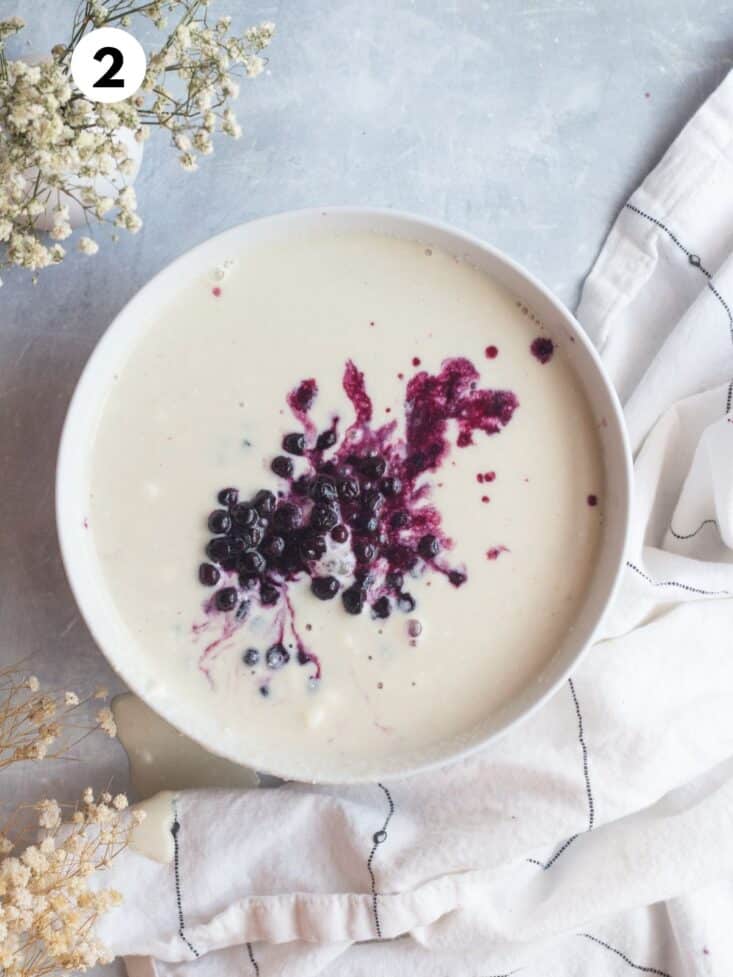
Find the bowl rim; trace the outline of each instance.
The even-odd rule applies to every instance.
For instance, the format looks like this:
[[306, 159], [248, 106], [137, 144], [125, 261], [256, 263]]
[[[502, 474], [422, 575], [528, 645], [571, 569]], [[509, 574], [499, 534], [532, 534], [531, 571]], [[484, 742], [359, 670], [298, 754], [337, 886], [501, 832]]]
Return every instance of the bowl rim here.
[[543, 298], [584, 349], [594, 367], [612, 415], [608, 422], [616, 441], [617, 456], [623, 461], [614, 486], [619, 498], [619, 531], [614, 537], [616, 553], [615, 569], [585, 640], [539, 695], [499, 727], [445, 754], [372, 775], [346, 774], [337, 778], [295, 777], [292, 771], [270, 767], [264, 772], [288, 780], [337, 785], [392, 781], [432, 770], [464, 759], [493, 744], [538, 712], [570, 677], [594, 643], [621, 584], [629, 538], [633, 479], [633, 463], [622, 406], [594, 344], [571, 311], [528, 269], [485, 240], [448, 223], [398, 209], [341, 205], [294, 209], [239, 222], [195, 245], [162, 267], [131, 296], [102, 332], [85, 364], [69, 401], [60, 437], [55, 474], [55, 508], [57, 532], [64, 571], [78, 609], [100, 652], [125, 684], [167, 722], [211, 752], [240, 765], [249, 765], [246, 759], [186, 728], [181, 716], [168, 708], [169, 699], [160, 704], [144, 687], [132, 667], [125, 667], [124, 657], [106, 647], [93, 606], [85, 592], [74, 549], [72, 524], [65, 511], [71, 506], [65, 473], [77, 463], [78, 450], [71, 437], [88, 388], [94, 386], [97, 365], [113, 335], [126, 326], [131, 306], [160, 285], [162, 277], [174, 275], [175, 270], [243, 229], [333, 216], [366, 220], [391, 220], [419, 231], [446, 235], [488, 255], [494, 262], [503, 265]]

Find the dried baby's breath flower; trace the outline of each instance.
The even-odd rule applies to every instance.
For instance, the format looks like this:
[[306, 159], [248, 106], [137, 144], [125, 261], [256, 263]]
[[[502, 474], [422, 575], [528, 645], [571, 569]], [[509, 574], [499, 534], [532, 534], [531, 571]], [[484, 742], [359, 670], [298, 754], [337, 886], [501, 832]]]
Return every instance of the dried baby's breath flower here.
[[0, 770], [12, 763], [62, 757], [72, 754], [76, 745], [96, 728], [102, 728], [107, 735], [113, 735], [114, 723], [110, 710], [102, 710], [96, 724], [80, 720], [81, 708], [89, 703], [89, 698], [81, 699], [74, 691], [54, 692], [43, 691], [36, 676], [28, 676], [16, 667], [0, 669]]
[[61, 810], [57, 802], [51, 799], [40, 801], [35, 807], [39, 812], [39, 823], [40, 827], [50, 830], [56, 830], [59, 826], [61, 822]]
[[[65, 823], [61, 806], [53, 799], [43, 799], [30, 808], [18, 808], [4, 824], [0, 817], [0, 973], [5, 977], [49, 977], [62, 971], [83, 970], [111, 960], [111, 955], [94, 935], [98, 918], [121, 903], [120, 893], [99, 887], [91, 878], [107, 868], [125, 847], [138, 818], [129, 815], [127, 796], [106, 791], [96, 797], [91, 787], [83, 793], [82, 802]], [[107, 709], [100, 710], [98, 726], [80, 727], [73, 720], [77, 710], [91, 702], [71, 692], [42, 692], [37, 678], [24, 676], [16, 667], [0, 671], [0, 771], [13, 762], [61, 755], [79, 729], [84, 737], [94, 730], [111, 731], [111, 712]], [[22, 845], [17, 827], [29, 810], [36, 813], [31, 832], [34, 843]]]
[[94, 874], [106, 869], [126, 846], [135, 820], [124, 813], [126, 798], [120, 794], [120, 809], [96, 802], [92, 793], [90, 803], [85, 792], [84, 808], [75, 812], [70, 822], [62, 825], [61, 810], [54, 800], [45, 800], [36, 805], [39, 826], [45, 835], [40, 842], [26, 846], [17, 857], [11, 856], [12, 845], [0, 834], [0, 972], [10, 977], [43, 977], [63, 971], [82, 970], [111, 960], [111, 956], [95, 935], [95, 927], [99, 917], [117, 907], [123, 899], [118, 891], [89, 886]]
[[[239, 95], [238, 78], [256, 78], [267, 64], [261, 53], [272, 41], [275, 26], [268, 21], [233, 34], [231, 17], [225, 15], [209, 23], [209, 0], [113, 0], [106, 4], [93, 0], [80, 0], [68, 43], [53, 46], [50, 58], [35, 65], [7, 58], [4, 44], [25, 26], [18, 17], [0, 21], [0, 269], [14, 264], [35, 272], [63, 261], [67, 250], [60, 244], [72, 235], [71, 205], [81, 208], [88, 223], [94, 221], [136, 233], [142, 225], [134, 196], [124, 197], [125, 181], [134, 175], [136, 167], [123, 131], [141, 145], [154, 126], [167, 131], [184, 170], [192, 172], [198, 168], [198, 158], [213, 153], [212, 137], [217, 131], [236, 140], [242, 133], [229, 103]], [[70, 77], [71, 52], [84, 35], [93, 28], [130, 25], [141, 16], [166, 33], [160, 46], [149, 52], [143, 87], [131, 98], [111, 105], [92, 102], [80, 96]], [[78, 251], [91, 256], [99, 245], [86, 234], [78, 242]], [[47, 232], [39, 228], [42, 217], [51, 218]], [[109, 190], [110, 182], [123, 192], [114, 197]]]
[[80, 252], [87, 255], [95, 255], [99, 249], [99, 245], [92, 239], [83, 235], [79, 240], [77, 247]]
[[111, 738], [117, 737], [117, 729], [112, 712], [108, 707], [106, 707], [98, 711], [96, 718], [99, 728], [107, 734]]

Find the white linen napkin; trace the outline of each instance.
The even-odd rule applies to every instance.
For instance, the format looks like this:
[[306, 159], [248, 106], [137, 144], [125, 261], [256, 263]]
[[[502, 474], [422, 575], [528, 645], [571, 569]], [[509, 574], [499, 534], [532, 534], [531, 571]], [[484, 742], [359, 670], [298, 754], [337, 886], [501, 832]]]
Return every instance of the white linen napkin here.
[[665, 977], [733, 974], [733, 523], [733, 73], [700, 110], [623, 210], [585, 286], [578, 316], [595, 341], [621, 394], [635, 454], [636, 482], [632, 538], [623, 586], [599, 641], [573, 677], [540, 712], [497, 745], [462, 763], [387, 785], [329, 789], [294, 785], [243, 792], [185, 792], [175, 803], [175, 860], [163, 865], [128, 850], [103, 881], [123, 891], [125, 906], [105, 920], [100, 934], [117, 954], [126, 955], [130, 977], [289, 977], [393, 977], [496, 977], [522, 970], [528, 977], [623, 976], [640, 972]]

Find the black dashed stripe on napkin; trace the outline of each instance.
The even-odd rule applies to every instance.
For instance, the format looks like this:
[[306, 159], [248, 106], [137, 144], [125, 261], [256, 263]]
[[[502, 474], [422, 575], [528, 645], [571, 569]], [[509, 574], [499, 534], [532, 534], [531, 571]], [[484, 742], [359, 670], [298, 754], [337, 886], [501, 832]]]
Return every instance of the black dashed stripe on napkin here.
[[256, 977], [260, 977], [260, 971], [259, 966], [254, 954], [251, 942], [247, 942], [246, 947], [250, 963], [251, 963], [255, 976]]
[[[689, 264], [697, 269], [707, 280], [707, 286], [726, 313], [730, 339], [733, 344], [733, 313], [729, 304], [713, 283], [713, 275], [702, 263], [701, 258], [686, 247], [671, 230], [668, 226], [658, 219], [627, 201], [625, 208], [643, 218], [656, 226], [665, 233], [676, 246], [687, 256]], [[733, 384], [733, 380], [729, 392], [726, 413], [730, 412]]]
[[648, 575], [637, 566], [631, 562], [627, 562], [627, 566], [639, 575], [654, 587], [675, 587], [696, 594], [706, 596], [731, 596], [730, 592], [726, 590], [711, 591], [699, 588], [673, 580], [669, 581], [656, 581]]
[[174, 820], [170, 830], [174, 846], [174, 876], [176, 900], [178, 917], [178, 936], [193, 954], [195, 958], [199, 958], [200, 954], [185, 935], [185, 925], [182, 896], [180, 865], [180, 850], [179, 835], [181, 828], [176, 799], [173, 803]]
[[[593, 831], [595, 819], [595, 804], [590, 779], [588, 753], [587, 745], [585, 741], [583, 719], [575, 687], [572, 679], [567, 679], [576, 715], [578, 727], [578, 738], [582, 754], [582, 764], [585, 787], [588, 805], [588, 825], [586, 832]], [[540, 867], [546, 872], [581, 834], [577, 833], [569, 838], [558, 848], [550, 859], [545, 863], [533, 858], [528, 858], [527, 861]]]
[[713, 518], [709, 518], [702, 521], [698, 528], [692, 532], [687, 534], [679, 534], [670, 526], [670, 532], [673, 537], [679, 540], [687, 540], [695, 537], [706, 525], [713, 525], [718, 526], [717, 520]]
[[395, 810], [394, 803], [390, 791], [380, 782], [377, 786], [381, 789], [385, 796], [388, 804], [388, 811], [382, 828], [374, 834], [372, 839], [373, 843], [367, 862], [367, 868], [370, 877], [373, 912], [376, 932], [379, 939], [382, 940], [381, 920], [379, 910], [379, 893], [373, 868], [373, 863], [378, 847], [386, 841], [388, 836], [387, 829]]
[[616, 955], [632, 968], [637, 971], [654, 975], [657, 977], [672, 977], [669, 973], [653, 967], [643, 966], [633, 962], [626, 954], [610, 945], [606, 942], [588, 933], [582, 933], [578, 935], [603, 947]]

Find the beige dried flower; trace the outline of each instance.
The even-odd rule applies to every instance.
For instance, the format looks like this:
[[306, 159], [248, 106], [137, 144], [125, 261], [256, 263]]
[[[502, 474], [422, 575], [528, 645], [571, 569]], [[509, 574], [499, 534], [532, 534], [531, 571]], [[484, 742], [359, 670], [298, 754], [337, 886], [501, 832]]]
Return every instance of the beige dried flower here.
[[55, 801], [48, 800], [38, 803], [38, 825], [44, 836], [39, 843], [28, 845], [17, 858], [10, 855], [12, 845], [0, 834], [0, 971], [8, 977], [42, 977], [62, 971], [81, 970], [110, 961], [110, 954], [94, 934], [98, 918], [121, 904], [121, 894], [110, 889], [90, 888], [90, 880], [97, 872], [105, 870], [127, 845], [135, 820], [123, 813], [128, 801], [120, 794], [119, 810], [95, 801], [93, 793], [89, 803], [85, 792], [84, 810], [77, 810], [69, 823], [62, 825], [61, 810]]
[[99, 728], [112, 738], [116, 737], [117, 733], [117, 729], [112, 712], [108, 707], [106, 707], [98, 711], [96, 718]]
[[[136, 170], [122, 132], [127, 130], [138, 144], [146, 141], [153, 126], [166, 130], [178, 151], [181, 168], [192, 173], [198, 168], [198, 158], [213, 153], [212, 137], [217, 131], [237, 140], [242, 133], [229, 104], [239, 95], [238, 78], [256, 78], [267, 64], [261, 53], [272, 41], [275, 26], [269, 21], [249, 28], [240, 35], [232, 34], [232, 18], [224, 15], [210, 25], [207, 0], [119, 0], [106, 4], [95, 0], [80, 0], [68, 43], [53, 46], [50, 59], [33, 66], [6, 58], [5, 42], [25, 26], [18, 17], [0, 21], [0, 268], [15, 265], [35, 272], [63, 261], [67, 250], [60, 244], [72, 235], [71, 204], [81, 207], [87, 220], [110, 226], [113, 241], [116, 227], [135, 234], [142, 225], [134, 196], [124, 197], [125, 182]], [[139, 92], [129, 99], [112, 105], [90, 102], [75, 91], [70, 75], [71, 52], [90, 29], [106, 26], [131, 26], [136, 16], [146, 18], [159, 30], [165, 29], [168, 15], [172, 23], [159, 47], [149, 53], [145, 79]], [[84, 234], [76, 245], [81, 253], [92, 256], [99, 249], [96, 241]], [[115, 199], [102, 185], [103, 180], [122, 190]], [[50, 228], [44, 233], [38, 224], [45, 215], [51, 215]]]
[[89, 698], [82, 700], [74, 691], [56, 692], [42, 692], [37, 677], [26, 675], [16, 667], [0, 670], [0, 770], [12, 763], [70, 756], [77, 743], [95, 729], [99, 728], [112, 737], [116, 731], [111, 711], [100, 709], [96, 724], [83, 723], [78, 718], [80, 708], [88, 704]]
[[77, 247], [80, 252], [87, 255], [93, 255], [97, 253], [99, 249], [99, 245], [92, 239], [86, 236], [83, 236], [79, 239]]
[[[86, 789], [80, 807], [71, 813], [65, 824], [61, 807], [54, 799], [44, 799], [35, 804], [34, 843], [24, 845], [11, 839], [23, 808], [12, 814], [5, 825], [0, 818], [0, 973], [6, 977], [44, 977], [64, 971], [81, 970], [110, 961], [110, 954], [95, 936], [95, 925], [100, 915], [113, 909], [122, 901], [119, 893], [90, 884], [93, 876], [106, 869], [128, 843], [130, 832], [140, 820], [128, 811], [127, 796], [106, 791], [96, 797], [91, 788]], [[74, 723], [75, 711], [91, 702], [71, 692], [43, 693], [36, 677], [28, 678], [15, 668], [0, 671], [0, 770], [12, 762], [63, 755], [63, 751], [91, 730]], [[90, 729], [112, 733], [111, 711], [105, 707], [98, 712], [98, 724]]]

